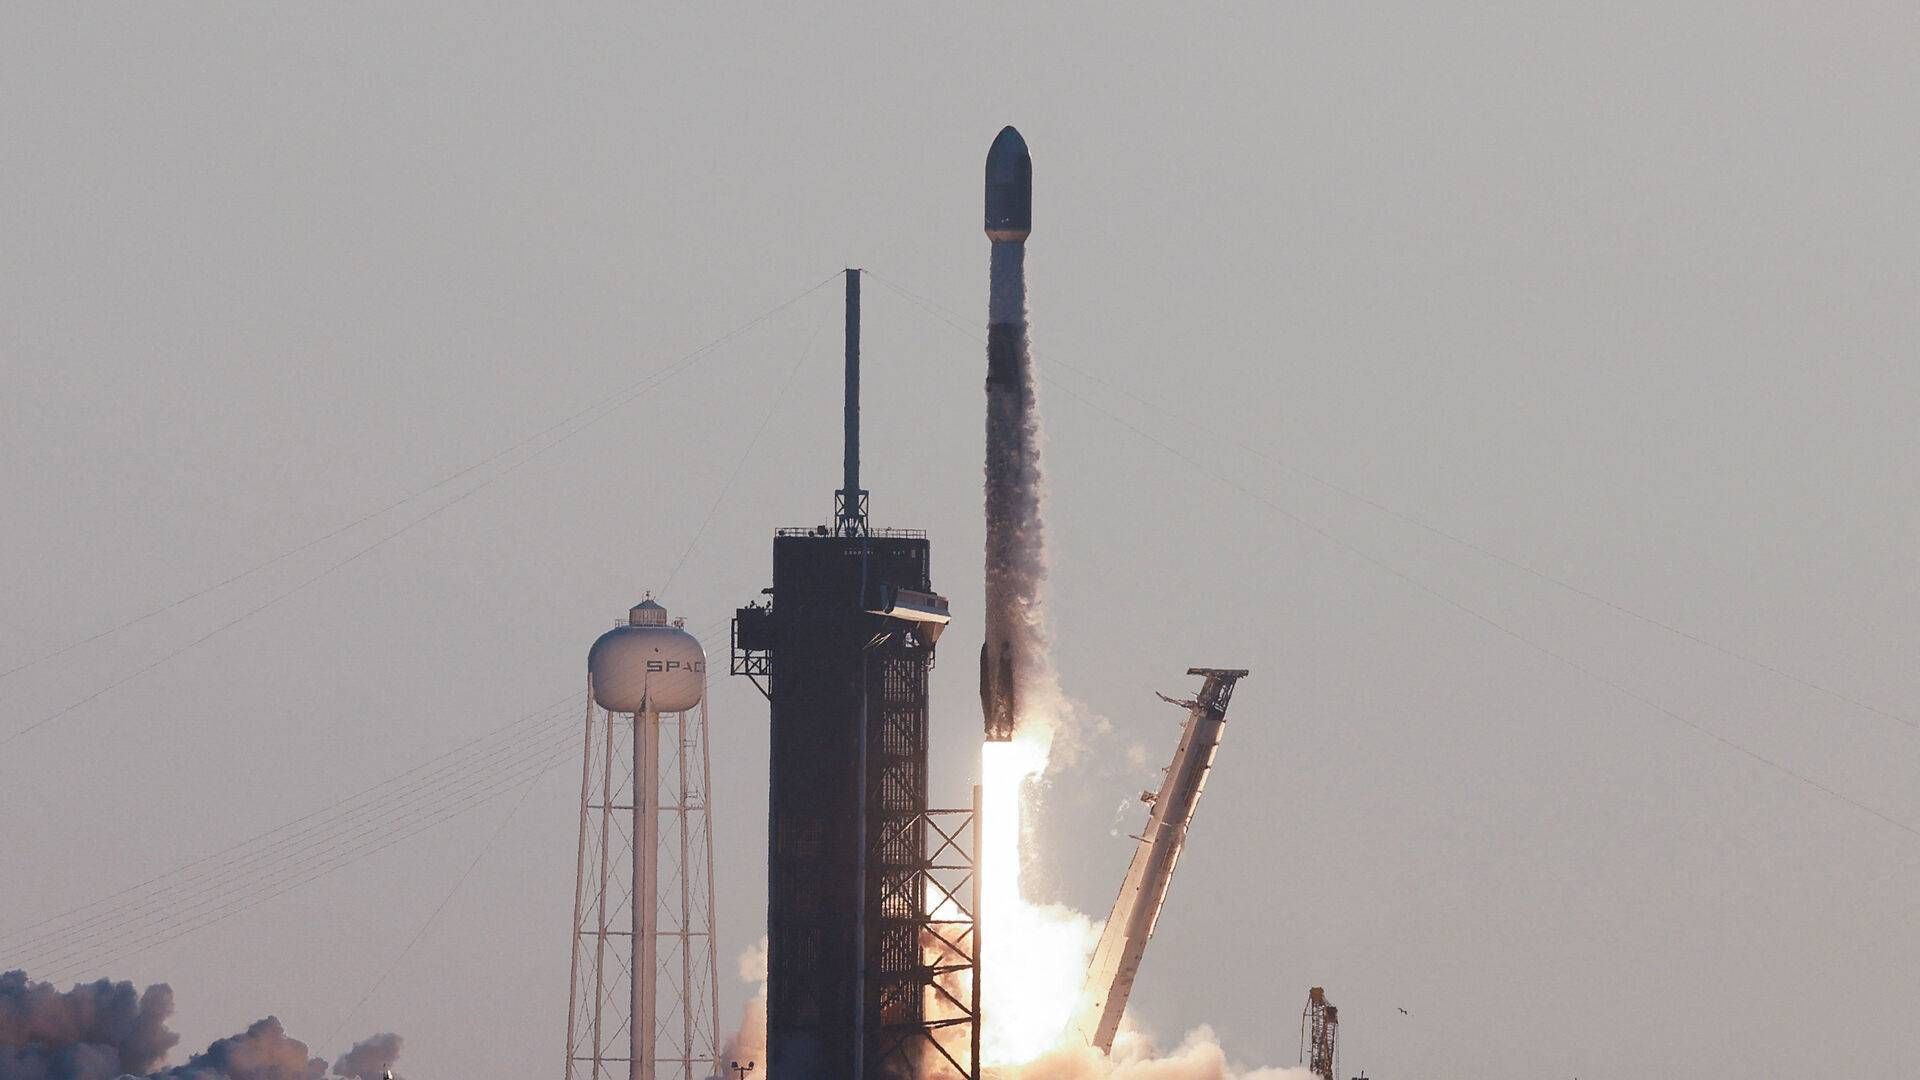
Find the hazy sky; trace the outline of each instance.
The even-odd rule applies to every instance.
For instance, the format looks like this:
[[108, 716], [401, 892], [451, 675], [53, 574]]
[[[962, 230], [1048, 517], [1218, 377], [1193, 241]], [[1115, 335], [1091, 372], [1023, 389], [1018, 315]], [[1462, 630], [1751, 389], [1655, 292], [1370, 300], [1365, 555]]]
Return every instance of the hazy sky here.
[[[957, 618], [935, 677], [936, 801], [961, 800], [975, 770], [985, 245], [980, 229], [981, 158], [1002, 123], [1018, 124], [1035, 154], [1036, 224], [1027, 263], [1047, 425], [1059, 664], [1066, 689], [1113, 727], [1055, 787], [1039, 840], [1058, 897], [1104, 914], [1140, 812], [1115, 813], [1169, 755], [1189, 664], [1251, 667], [1134, 1003], [1168, 1041], [1206, 1021], [1241, 1061], [1291, 1064], [1307, 987], [1325, 985], [1345, 1020], [1343, 1064], [1377, 1078], [1920, 1075], [1911, 1010], [1920, 997], [1920, 652], [1917, 86], [1912, 5], [1522, 5], [1454, 10], [1282, 4], [1146, 15], [1115, 9], [683, 8], [12, 4], [0, 18], [0, 668], [11, 667], [301, 544], [527, 438], [852, 264], [959, 313], [951, 327], [877, 282], [867, 290], [867, 478], [878, 523], [926, 528]], [[0, 933], [155, 875], [319, 807], [581, 688], [587, 644], [702, 537], [662, 599], [704, 628], [768, 584], [770, 530], [824, 519], [838, 478], [837, 282], [728, 343], [682, 376], [511, 472], [366, 555], [267, 610], [0, 749]], [[505, 798], [291, 895], [90, 974], [174, 984], [187, 1048], [272, 1012], [329, 1057], [369, 1030], [401, 1031], [415, 1078], [554, 1075], [562, 1058], [577, 775], [562, 766], [543, 778], [417, 945], [374, 987], [512, 808]], [[0, 682], [0, 738], [200, 637], [459, 493], [465, 480], [168, 615]], [[718, 680], [713, 705], [725, 1026], [744, 999], [731, 959], [762, 933], [766, 708], [749, 685]], [[1824, 694], [1579, 596], [1551, 578], [1831, 689]], [[1541, 573], [1535, 576], [1409, 523], [1411, 517]]]

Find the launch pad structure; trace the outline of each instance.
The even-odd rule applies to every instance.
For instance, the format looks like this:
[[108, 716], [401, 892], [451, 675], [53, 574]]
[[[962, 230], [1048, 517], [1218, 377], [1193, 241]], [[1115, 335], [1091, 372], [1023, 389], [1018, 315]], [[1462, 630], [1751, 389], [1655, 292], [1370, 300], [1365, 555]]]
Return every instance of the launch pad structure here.
[[844, 479], [831, 525], [776, 531], [769, 601], [736, 611], [729, 670], [750, 677], [770, 702], [767, 1075], [782, 1080], [879, 1080], [936, 1075], [978, 1077], [977, 807], [930, 809], [928, 789], [928, 682], [937, 640], [949, 619], [947, 601], [931, 589], [931, 546], [924, 532], [871, 528], [859, 476], [859, 270], [846, 271], [846, 387]]

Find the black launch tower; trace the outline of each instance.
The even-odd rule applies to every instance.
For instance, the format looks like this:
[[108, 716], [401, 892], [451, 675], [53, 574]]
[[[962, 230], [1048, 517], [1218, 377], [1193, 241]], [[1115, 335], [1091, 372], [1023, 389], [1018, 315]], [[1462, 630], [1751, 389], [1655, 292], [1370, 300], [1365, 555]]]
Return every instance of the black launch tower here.
[[753, 678], [770, 702], [767, 1073], [769, 1080], [881, 1080], [918, 1075], [922, 1062], [946, 1058], [960, 1077], [978, 1073], [959, 1063], [977, 1060], [977, 995], [969, 994], [977, 945], [971, 917], [978, 898], [971, 872], [971, 812], [928, 810], [928, 681], [936, 641], [948, 618], [947, 601], [932, 591], [929, 541], [921, 531], [870, 529], [866, 493], [859, 485], [859, 271], [847, 270], [845, 477], [831, 525], [777, 531], [773, 546], [773, 582], [768, 601], [737, 610], [730, 670]]

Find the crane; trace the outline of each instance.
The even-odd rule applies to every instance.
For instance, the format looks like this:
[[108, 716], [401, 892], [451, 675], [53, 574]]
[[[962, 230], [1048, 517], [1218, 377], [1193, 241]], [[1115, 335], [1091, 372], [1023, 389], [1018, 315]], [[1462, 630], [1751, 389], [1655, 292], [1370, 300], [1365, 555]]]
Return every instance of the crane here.
[[1310, 989], [1308, 1001], [1302, 1015], [1300, 1060], [1319, 1080], [1333, 1080], [1336, 1074], [1338, 1022], [1338, 1008], [1327, 1000], [1324, 988], [1315, 986]]

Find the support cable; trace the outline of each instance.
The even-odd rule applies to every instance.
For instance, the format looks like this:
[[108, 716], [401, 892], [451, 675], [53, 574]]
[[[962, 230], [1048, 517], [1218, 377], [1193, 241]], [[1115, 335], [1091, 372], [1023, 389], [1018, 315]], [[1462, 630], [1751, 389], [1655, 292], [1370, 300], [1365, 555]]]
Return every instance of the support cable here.
[[801, 301], [840, 276], [836, 273], [705, 344], [677, 361], [599, 399], [589, 405], [482, 460], [316, 538], [215, 583], [0, 673], [0, 680], [155, 617], [305, 551], [531, 445], [556, 432], [562, 433], [451, 499], [292, 587], [176, 650], [0, 740], [1, 747], [190, 650], [223, 631], [280, 602], [513, 473], [524, 464], [567, 441], [621, 407], [693, 367], [728, 342]]
[[328, 1045], [334, 1045], [347, 1024], [359, 1010], [382, 986], [435, 923], [480, 863], [500, 839], [506, 828], [524, 806], [532, 792], [557, 763], [557, 761], [526, 782], [519, 798], [498, 824], [437, 905], [388, 965], [374, 980], [342, 1017], [329, 1037]]
[[348, 848], [322, 851], [317, 859], [308, 858], [222, 903], [217, 895], [184, 912], [173, 913], [142, 936], [106, 948], [113, 951], [103, 960], [97, 954], [72, 954], [58, 961], [59, 966], [51, 977], [58, 978], [94, 967], [106, 967], [122, 958], [210, 926], [280, 896], [354, 862], [376, 854], [494, 798], [558, 760], [572, 741], [570, 732], [540, 755], [527, 760], [501, 783], [490, 784], [468, 794], [426, 818], [401, 827], [398, 831], [359, 839]]
[[[1244, 485], [1051, 378], [1041, 376], [1048, 383], [1095, 412], [1252, 501], [1452, 609], [1670, 719], [1775, 772], [1920, 839], [1920, 828], [1872, 805], [1848, 795], [1649, 698], [1617, 680], [1511, 628], [1495, 618], [1428, 585], [1394, 565], [1352, 544], [1318, 523], [1280, 505], [1267, 496]], [[910, 299], [917, 299], [875, 276], [878, 280]], [[970, 330], [963, 330], [972, 340], [983, 341]]]
[[[431, 786], [451, 768], [471, 772], [475, 761], [486, 759], [475, 754], [479, 746], [502, 735], [521, 738], [523, 731], [550, 721], [555, 711], [579, 698], [577, 694], [552, 704], [335, 802], [185, 864], [98, 899], [17, 928], [11, 937], [0, 941], [0, 947], [12, 953], [52, 935], [25, 936], [41, 928], [60, 923], [127, 896], [152, 897], [165, 894], [170, 885], [156, 891], [152, 887], [168, 879], [190, 874], [198, 878], [218, 872], [226, 863], [216, 861], [231, 856], [245, 857], [244, 849], [279, 835], [282, 842], [327, 825], [329, 816], [345, 807], [357, 810]], [[506, 744], [507, 751], [518, 751], [520, 742]], [[405, 783], [399, 792], [378, 793]], [[488, 757], [501, 751], [497, 748], [483, 752]]]
[[[352, 812], [323, 819], [301, 831], [276, 838], [264, 848], [256, 841], [273, 836], [272, 832], [227, 850], [235, 853], [215, 865], [190, 865], [185, 874], [163, 875], [152, 880], [175, 879], [158, 889], [142, 890], [137, 899], [92, 912], [80, 921], [53, 921], [28, 942], [7, 946], [17, 958], [25, 949], [28, 957], [59, 958], [85, 953], [153, 920], [194, 912], [206, 899], [231, 896], [248, 881], [264, 878], [316, 861], [326, 863], [341, 853], [364, 847], [424, 820], [432, 824], [441, 808], [467, 806], [469, 797], [493, 789], [536, 750], [534, 743], [523, 740], [505, 746], [492, 764], [462, 776], [403, 791], [406, 799], [377, 806], [369, 813]], [[550, 730], [537, 742], [543, 745], [559, 733]], [[467, 761], [461, 759], [452, 766], [468, 773]]]
[[[1867, 702], [1843, 691], [1785, 669], [1762, 658], [1722, 644], [1657, 617], [1601, 595], [1579, 585], [1400, 510], [1356, 490], [1263, 451], [1228, 433], [1221, 436], [1233, 447], [1269, 465], [1288, 472], [1388, 516], [1600, 606], [1842, 703], [1919, 731], [1920, 722]], [[1048, 362], [1123, 395], [1145, 408], [1196, 429], [1213, 430], [1210, 426], [1178, 413], [1104, 377], [1055, 357]], [[928, 314], [977, 340], [977, 334], [958, 321], [961, 317], [952, 310], [868, 271], [868, 275], [907, 299], [922, 306]]]
[[811, 354], [820, 332], [817, 326], [799, 357], [792, 365], [728, 478], [721, 487], [697, 529], [659, 590], [659, 595], [664, 598], [725, 500], [739, 479], [778, 409], [784, 402], [796, 376]]
[[[486, 802], [511, 787], [526, 761], [554, 763], [574, 736], [569, 726], [581, 695], [574, 694], [342, 800], [107, 896], [20, 928], [0, 949], [30, 966], [55, 963], [54, 975], [87, 969], [102, 953], [113, 953], [107, 963], [209, 926], [384, 850]], [[503, 734], [509, 741], [483, 749], [475, 749]], [[710, 633], [726, 622], [721, 618], [697, 633]], [[533, 751], [553, 743], [546, 757]]]

